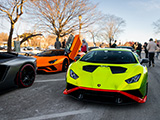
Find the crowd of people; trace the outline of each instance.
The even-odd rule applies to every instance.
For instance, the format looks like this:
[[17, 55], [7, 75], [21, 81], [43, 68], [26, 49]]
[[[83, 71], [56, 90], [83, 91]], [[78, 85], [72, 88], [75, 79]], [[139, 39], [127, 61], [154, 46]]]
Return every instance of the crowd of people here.
[[[151, 66], [152, 64], [153, 68], [155, 64], [154, 60], [154, 56], [156, 56], [157, 60], [158, 59], [160, 51], [160, 49], [159, 42], [155, 43], [157, 42], [154, 42], [152, 38], [150, 38], [148, 44], [146, 41], [142, 47], [142, 44], [138, 42], [135, 42], [132, 46], [133, 48], [140, 58], [141, 58], [141, 54], [142, 50], [143, 49], [145, 53], [145, 58], [149, 58], [149, 66]], [[63, 40], [62, 45], [58, 38], [56, 38], [56, 41], [54, 45], [55, 46], [51, 45], [50, 48], [55, 47], [55, 49], [65, 48], [66, 43], [66, 39]], [[84, 38], [82, 41], [81, 51], [86, 53], [88, 50], [88, 44]], [[117, 47], [117, 43], [116, 45], [117, 40], [115, 40], [113, 44], [112, 43], [111, 48], [115, 48]], [[105, 47], [104, 46], [104, 43], [103, 42], [98, 46], [101, 48]]]
[[[66, 40], [65, 38], [62, 42], [62, 44], [59, 40], [57, 36], [55, 44], [54, 43], [54, 47], [52, 43], [49, 47], [49, 49], [54, 49], [55, 48], [56, 49], [65, 48], [66, 44]], [[88, 44], [84, 38], [82, 41], [81, 51], [86, 53], [88, 50]]]
[[142, 47], [142, 44], [138, 42], [135, 42], [132, 47], [134, 48], [136, 52], [139, 56], [141, 59], [141, 52], [143, 48], [145, 53], [145, 58], [149, 58], [149, 68], [152, 64], [153, 68], [155, 65], [154, 58], [156, 53], [156, 56], [157, 60], [160, 52], [160, 47], [158, 41], [156, 44], [155, 40], [154, 42], [152, 38], [150, 38], [148, 44], [146, 41]]
[[[159, 45], [159, 43], [156, 44], [153, 40], [152, 37], [149, 41], [148, 45], [147, 46], [148, 53], [149, 61], [149, 65], [150, 67], [152, 63], [153, 68], [155, 64], [154, 62], [154, 58], [156, 52], [157, 54], [156, 56], [158, 60], [158, 56], [160, 51], [158, 50], [160, 50]], [[145, 54], [147, 54], [146, 52]]]

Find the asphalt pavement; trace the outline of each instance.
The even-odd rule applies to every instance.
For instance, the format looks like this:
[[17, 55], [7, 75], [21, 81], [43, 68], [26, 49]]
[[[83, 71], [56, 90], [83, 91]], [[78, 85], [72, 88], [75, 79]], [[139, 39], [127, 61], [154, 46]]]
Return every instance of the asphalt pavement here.
[[160, 113], [159, 115], [160, 109], [160, 55], [159, 59], [155, 59], [155, 67], [148, 67], [149, 74], [148, 75], [149, 86], [148, 93], [148, 98], [146, 103], [142, 104], [117, 105], [104, 104], [79, 101], [63, 94], [63, 90], [65, 89], [65, 72], [62, 72], [50, 74], [38, 74], [36, 78], [35, 82], [31, 87], [23, 89], [13, 89], [0, 95], [0, 120], [160, 120]]

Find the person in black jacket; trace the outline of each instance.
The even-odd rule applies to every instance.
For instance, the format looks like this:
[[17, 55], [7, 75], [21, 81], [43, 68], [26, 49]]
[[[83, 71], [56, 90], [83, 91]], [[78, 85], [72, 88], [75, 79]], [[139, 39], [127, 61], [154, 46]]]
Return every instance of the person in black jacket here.
[[148, 43], [146, 41], [143, 46], [145, 54], [145, 58], [148, 58], [148, 52], [147, 47]]
[[62, 48], [65, 48], [66, 43], [66, 39], [64, 39], [64, 41], [62, 43]]
[[142, 45], [142, 44], [138, 42], [138, 46], [136, 50], [138, 55], [139, 55], [140, 59], [141, 57]]
[[60, 49], [61, 47], [61, 42], [60, 42], [58, 37], [57, 36], [56, 41], [54, 45], [55, 49]]
[[116, 42], [118, 41], [116, 39], [113, 45], [112, 43], [111, 49], [112, 48], [116, 48], [117, 46]]

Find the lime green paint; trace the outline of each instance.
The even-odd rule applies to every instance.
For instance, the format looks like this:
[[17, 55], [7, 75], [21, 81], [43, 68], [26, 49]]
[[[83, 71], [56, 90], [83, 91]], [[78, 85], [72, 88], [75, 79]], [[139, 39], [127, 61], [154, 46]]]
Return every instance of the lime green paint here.
[[[67, 78], [67, 82], [76, 86], [86, 87], [90, 88], [94, 88], [110, 90], [120, 90], [122, 91], [139, 89], [143, 96], [146, 94], [146, 86], [148, 74], [147, 67], [143, 66], [138, 62], [138, 63], [130, 64], [108, 64], [92, 63], [80, 61], [79, 61], [72, 63], [69, 67], [66, 77]], [[103, 66], [114, 66], [127, 68], [127, 69], [125, 73], [116, 74], [112, 74], [110, 67], [100, 67]], [[91, 73], [83, 70], [83, 66], [87, 66], [85, 65], [99, 65], [99, 67]], [[141, 76], [138, 82], [133, 83], [129, 84], [124, 81], [135, 76], [139, 74], [141, 74]], [[76, 78], [76, 80], [70, 77], [70, 73], [69, 72], [71, 68], [79, 77], [77, 80]], [[100, 88], [96, 85], [101, 84]], [[118, 50], [116, 49], [111, 49], [114, 50]], [[101, 49], [99, 50], [103, 50], [105, 49]], [[125, 51], [127, 51], [126, 49]], [[138, 59], [136, 60], [138, 61]]]

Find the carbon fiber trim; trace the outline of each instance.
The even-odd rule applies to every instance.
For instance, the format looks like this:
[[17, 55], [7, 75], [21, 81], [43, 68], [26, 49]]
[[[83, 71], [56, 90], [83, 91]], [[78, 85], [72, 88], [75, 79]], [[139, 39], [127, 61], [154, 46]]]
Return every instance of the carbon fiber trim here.
[[88, 66], [83, 66], [83, 70], [88, 72], [92, 72], [98, 67], [100, 66], [97, 65], [86, 65]]
[[[135, 101], [126, 96], [119, 93], [113, 92], [108, 92], [94, 91], [80, 89], [76, 91], [75, 91], [69, 94], [72, 96], [77, 99], [86, 101], [97, 102], [104, 103], [119, 104], [125, 104], [136, 103]], [[80, 94], [81, 95], [83, 95], [83, 98], [81, 99], [79, 99]]]
[[127, 69], [128, 68], [119, 67], [113, 66], [109, 66], [112, 72], [112, 74], [124, 73]]
[[67, 90], [77, 87], [77, 86], [67, 83], [66, 88]]
[[[120, 105], [121, 104], [135, 103], [135, 100], [132, 99], [127, 96], [122, 94], [118, 92], [107, 92], [99, 91], [87, 90], [83, 89], [80, 89], [76, 90], [68, 94], [70, 95], [78, 99], [79, 99], [79, 96], [80, 94], [83, 95], [83, 100], [86, 99], [84, 100], [94, 101], [112, 103], [117, 103], [119, 104], [117, 100], [121, 100], [121, 101]], [[134, 90], [122, 91], [128, 93], [141, 98], [143, 97], [139, 90], [137, 89], [138, 90]], [[68, 82], [66, 88], [68, 91], [73, 89], [78, 87], [69, 83]]]
[[141, 98], [144, 97], [138, 89], [134, 90], [124, 91], [125, 92], [136, 96]]
[[[113, 75], [114, 74], [123, 73], [128, 69], [126, 68], [113, 66], [106, 66], [109, 67], [111, 70]], [[96, 70], [97, 67], [100, 67], [100, 65], [86, 65], [88, 66], [83, 66], [83, 70], [89, 72], [94, 72], [92, 71]]]

